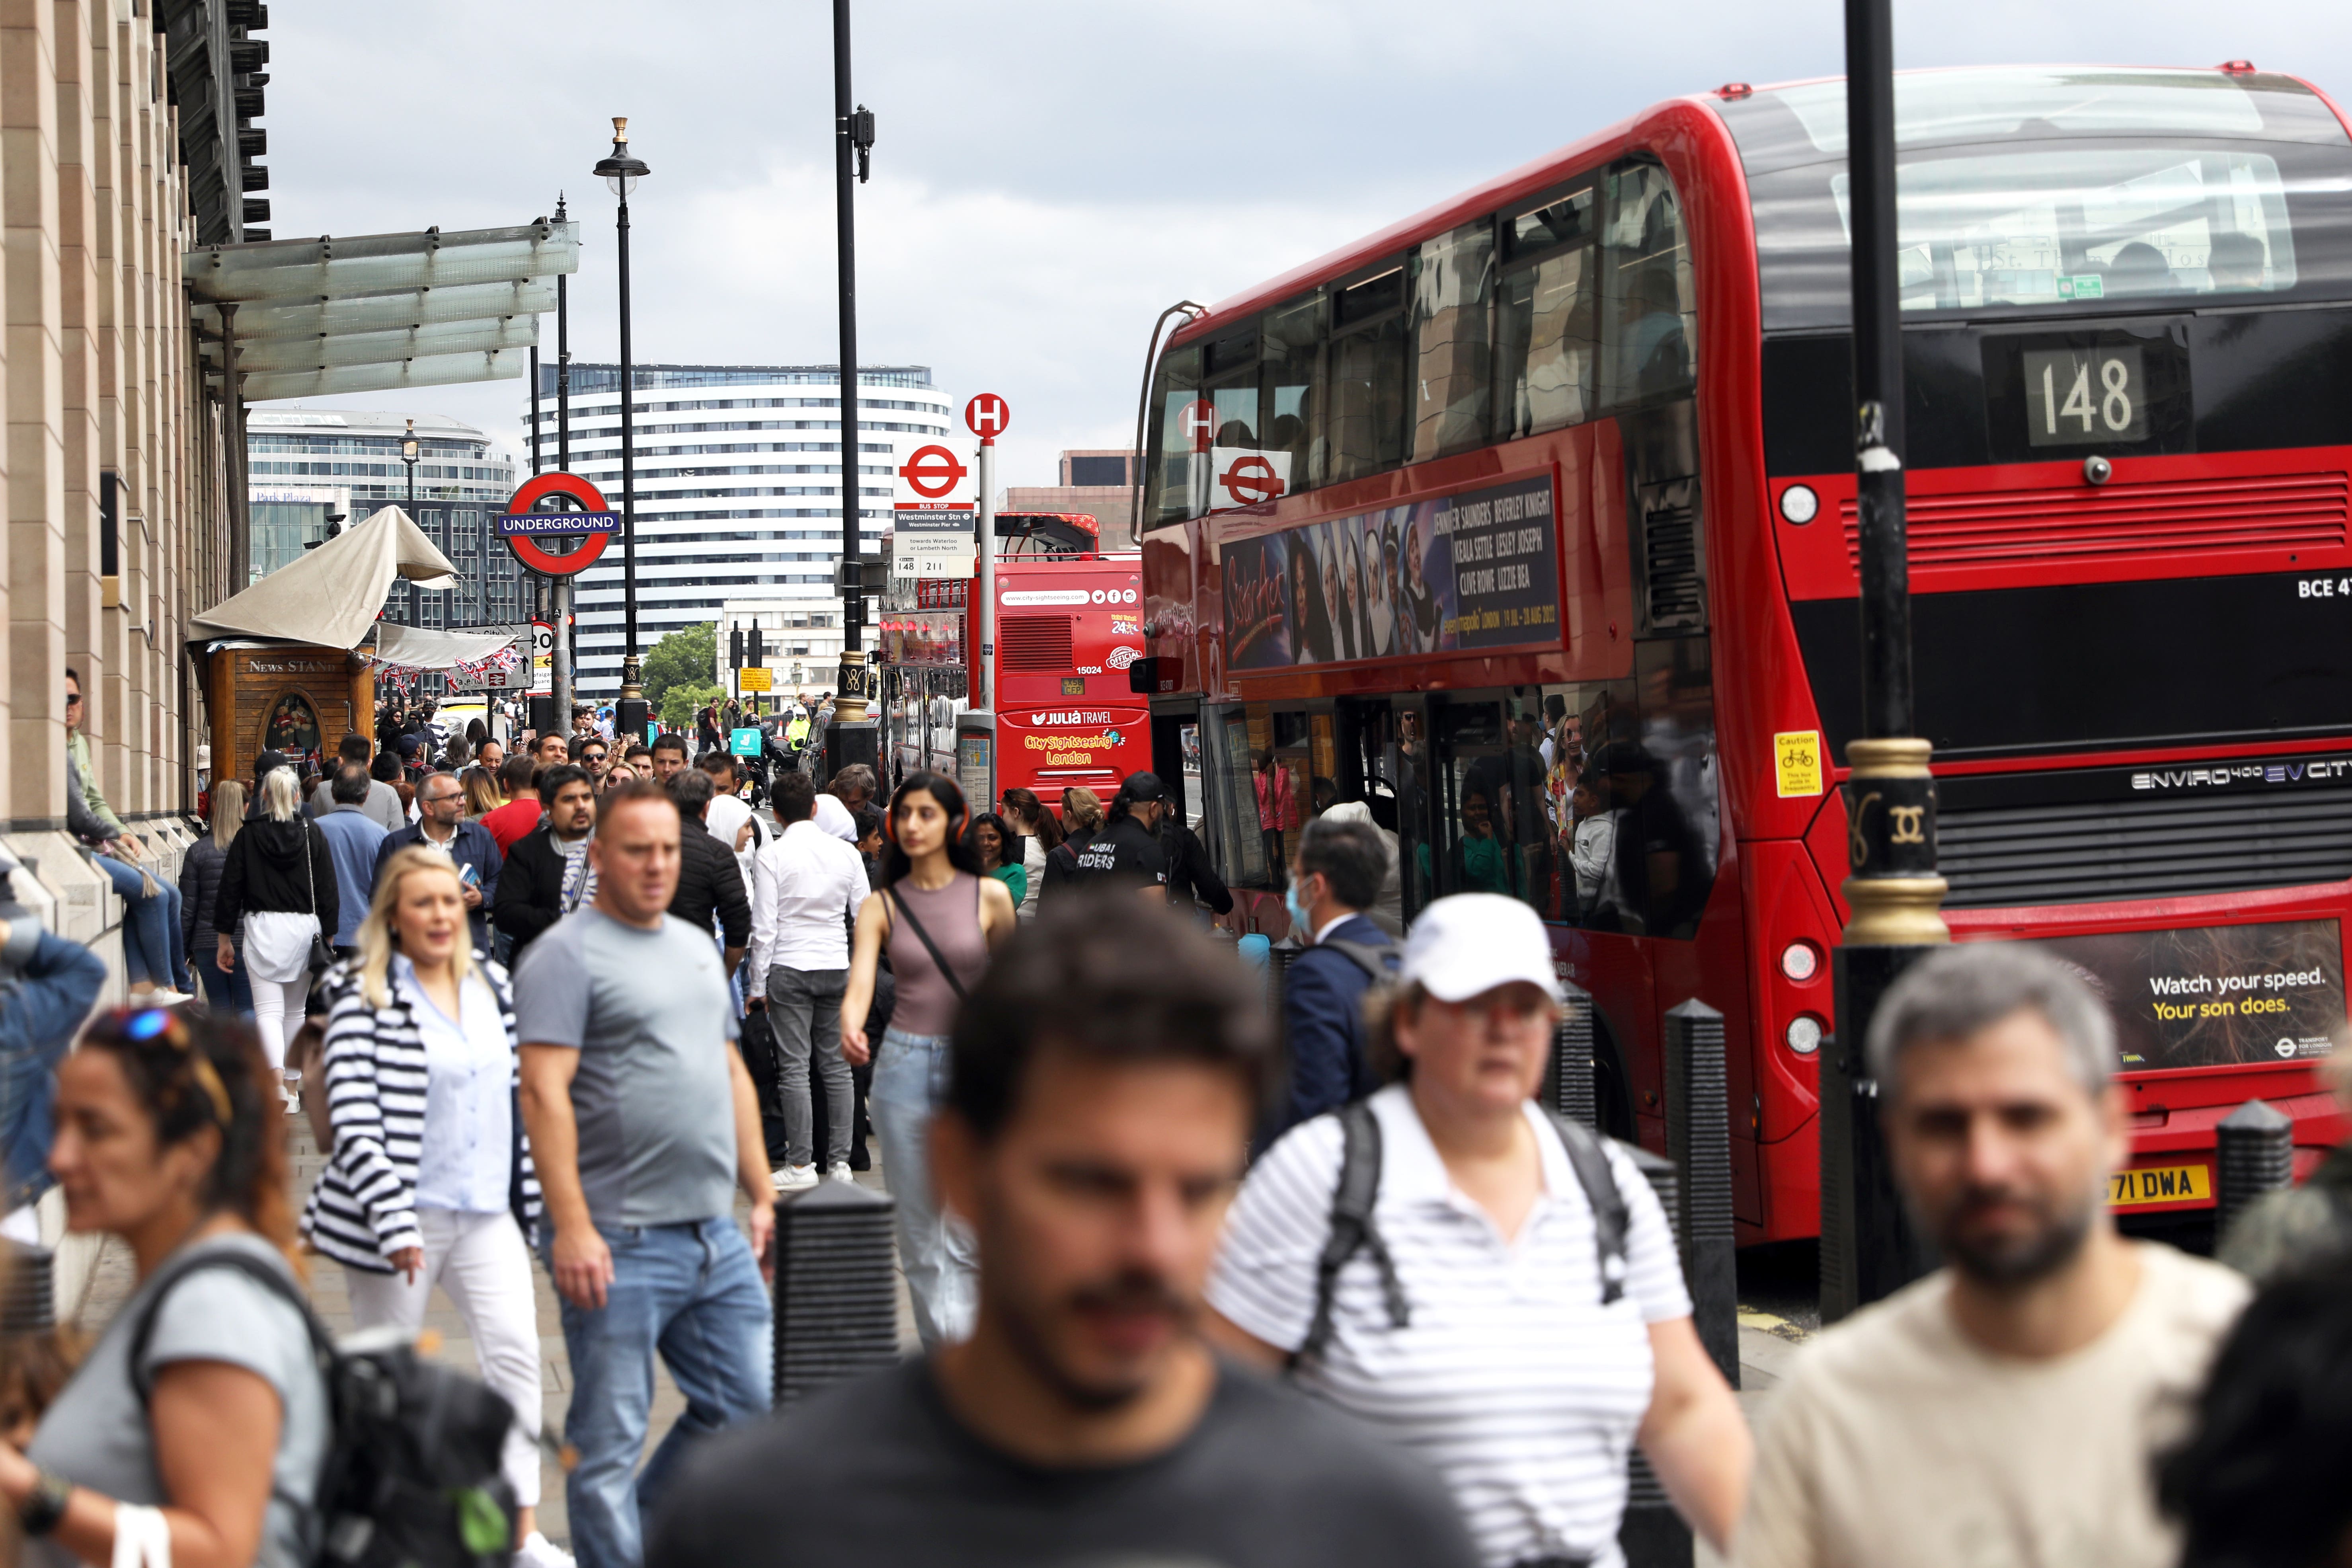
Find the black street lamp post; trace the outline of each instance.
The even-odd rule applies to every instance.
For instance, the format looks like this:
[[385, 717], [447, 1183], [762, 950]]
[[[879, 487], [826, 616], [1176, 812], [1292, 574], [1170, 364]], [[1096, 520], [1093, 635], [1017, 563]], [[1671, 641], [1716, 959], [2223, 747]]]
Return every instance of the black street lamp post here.
[[853, 761], [873, 762], [871, 738], [853, 741], [845, 726], [864, 723], [869, 688], [861, 636], [865, 619], [858, 404], [859, 381], [856, 342], [854, 184], [866, 180], [875, 127], [872, 112], [853, 103], [850, 0], [833, 0], [835, 98], [837, 254], [839, 302], [839, 383], [842, 519], [840, 581], [843, 606], [843, 651], [839, 663], [835, 717], [838, 735], [825, 739], [836, 767]]
[[1864, 1044], [1880, 1000], [1906, 967], [1950, 937], [1939, 911], [1947, 884], [1937, 873], [1936, 797], [1928, 742], [1915, 732], [1904, 473], [1904, 379], [1897, 252], [1896, 150], [1890, 0], [1846, 0], [1848, 153], [1852, 208], [1852, 281], [1863, 699], [1862, 734], [1847, 745], [1850, 877], [1842, 888], [1852, 913], [1834, 957], [1836, 1034], [1820, 1068], [1822, 1315], [1832, 1321], [1892, 1292], [1926, 1270], [1928, 1260], [1896, 1191], [1883, 1140], [1876, 1085], [1868, 1075]]
[[649, 171], [647, 164], [629, 154], [625, 117], [614, 117], [613, 152], [593, 169], [618, 198], [617, 235], [622, 485], [621, 505], [624, 583], [625, 654], [614, 733], [633, 737], [644, 734], [648, 708], [643, 693], [637, 629], [634, 542], [634, 383], [631, 331], [628, 195]]

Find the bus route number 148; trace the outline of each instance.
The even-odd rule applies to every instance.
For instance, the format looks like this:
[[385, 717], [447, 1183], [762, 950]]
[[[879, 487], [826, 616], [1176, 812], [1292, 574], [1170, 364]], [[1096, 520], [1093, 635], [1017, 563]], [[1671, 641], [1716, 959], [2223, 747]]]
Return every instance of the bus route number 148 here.
[[2030, 446], [2137, 443], [2147, 438], [2148, 428], [2141, 351], [2137, 346], [2095, 349], [2026, 350], [2021, 356], [2026, 389], [2028, 437]]

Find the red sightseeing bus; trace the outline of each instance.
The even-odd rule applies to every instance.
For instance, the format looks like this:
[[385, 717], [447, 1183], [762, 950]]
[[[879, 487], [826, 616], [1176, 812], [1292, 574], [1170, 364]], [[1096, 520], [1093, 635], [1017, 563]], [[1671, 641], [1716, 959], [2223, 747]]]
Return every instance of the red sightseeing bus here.
[[[1127, 774], [1150, 766], [1149, 715], [1128, 673], [1141, 651], [1139, 563], [1136, 554], [1101, 554], [1098, 524], [1091, 514], [1021, 512], [998, 515], [996, 669], [983, 685], [995, 711], [997, 791], [1025, 786], [1055, 809], [1066, 787], [1087, 787], [1107, 798]], [[967, 601], [978, 589], [977, 574], [970, 581], [915, 583], [911, 606], [885, 614], [881, 630], [884, 705], [900, 776], [918, 768], [961, 769], [954, 752], [957, 715], [965, 704], [974, 657]]]
[[[1198, 746], [1204, 835], [1230, 880], [1271, 899], [1290, 835], [1262, 827], [1256, 771], [1286, 769], [1298, 816], [1359, 798], [1396, 841], [1402, 914], [1455, 889], [1525, 898], [1550, 922], [1560, 968], [1592, 997], [1598, 1102], [1609, 1130], [1664, 1148], [1663, 1016], [1693, 998], [1724, 1014], [1729, 1048], [1736, 1220], [1747, 1244], [1818, 1231], [1816, 1082], [1847, 863], [1840, 759], [1860, 726], [1843, 82], [1829, 80], [1671, 100], [1228, 300], [1173, 335], [1152, 379], [1142, 544], [1159, 772]], [[2344, 926], [2352, 900], [2352, 140], [2334, 106], [2307, 84], [2235, 63], [2217, 69], [1992, 68], [1903, 74], [1896, 93], [1915, 658], [1919, 723], [1936, 748], [1948, 919], [1958, 940], [2041, 940], [2081, 967], [2115, 1008], [2136, 1147], [2110, 1197], [2150, 1224], [2193, 1226], [2210, 1205], [2215, 1122], [2257, 1095], [2294, 1118], [2298, 1173], [2347, 1130], [2312, 1068], [2346, 1022]]]

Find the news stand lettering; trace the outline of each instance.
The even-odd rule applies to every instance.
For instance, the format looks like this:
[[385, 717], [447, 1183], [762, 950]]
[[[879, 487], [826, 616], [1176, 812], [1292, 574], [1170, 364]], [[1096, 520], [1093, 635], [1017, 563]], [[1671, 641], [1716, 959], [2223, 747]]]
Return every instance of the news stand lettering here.
[[1551, 476], [1544, 474], [1418, 502], [1315, 521], [1223, 543], [1228, 668], [1236, 670], [1351, 663], [1555, 644], [1560, 633], [1558, 526]]
[[2077, 968], [2101, 994], [2117, 1021], [2118, 1067], [2126, 1071], [2306, 1061], [2327, 1056], [2347, 1016], [2339, 921], [2315, 920], [2045, 938], [2042, 946]]

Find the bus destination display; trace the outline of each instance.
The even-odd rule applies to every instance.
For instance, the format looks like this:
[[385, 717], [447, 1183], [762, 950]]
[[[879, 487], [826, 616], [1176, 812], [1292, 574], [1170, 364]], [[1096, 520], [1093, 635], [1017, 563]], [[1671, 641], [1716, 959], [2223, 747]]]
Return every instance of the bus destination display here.
[[2109, 1006], [2116, 1021], [2119, 1068], [2127, 1071], [2312, 1060], [2330, 1054], [2334, 1034], [2346, 1026], [2346, 995], [2339, 922], [2332, 919], [2143, 931], [2107, 932], [2045, 939], [2041, 945], [2081, 970]]
[[1223, 543], [1223, 596], [1231, 669], [1244, 670], [1502, 648], [1556, 640], [1559, 626], [1558, 535], [1552, 479], [1547, 474], [1431, 500], [1314, 522]]

